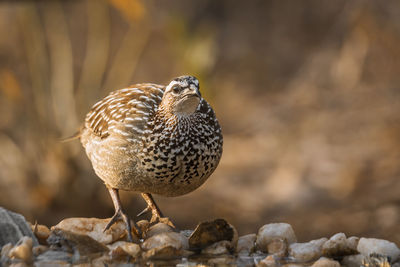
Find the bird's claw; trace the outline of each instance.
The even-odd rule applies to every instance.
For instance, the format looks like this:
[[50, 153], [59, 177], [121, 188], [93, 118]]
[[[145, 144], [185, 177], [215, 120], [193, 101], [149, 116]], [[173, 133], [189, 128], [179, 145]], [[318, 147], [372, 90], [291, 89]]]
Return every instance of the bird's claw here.
[[103, 231], [104, 232], [110, 229], [113, 224], [120, 219], [122, 219], [124, 222], [125, 223], [128, 236], [128, 240], [129, 242], [133, 242], [132, 229], [134, 230], [135, 234], [136, 235], [141, 238], [142, 234], [140, 230], [134, 222], [133, 221], [134, 224], [132, 228], [131, 225], [131, 224], [128, 216], [120, 209], [115, 212], [115, 213], [106, 226]]

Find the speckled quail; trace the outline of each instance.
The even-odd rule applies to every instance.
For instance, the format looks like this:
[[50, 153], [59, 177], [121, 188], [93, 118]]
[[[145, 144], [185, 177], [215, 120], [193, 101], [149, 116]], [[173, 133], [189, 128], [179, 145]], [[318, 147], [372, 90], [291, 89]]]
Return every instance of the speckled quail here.
[[[165, 219], [150, 194], [156, 194], [164, 196], [178, 196], [186, 194], [194, 190], [204, 183], [217, 167], [222, 154], [223, 139], [220, 126], [213, 110], [200, 93], [198, 80], [192, 76], [182, 76], [174, 79], [166, 86], [149, 83], [136, 84], [128, 88], [117, 90], [95, 104], [87, 115], [84, 126], [80, 132], [80, 138], [83, 145], [96, 173], [104, 182], [109, 191], [115, 207], [115, 213], [108, 224], [105, 231], [118, 219], [123, 219], [126, 225], [129, 237], [132, 241], [130, 220], [122, 208], [119, 197], [118, 190], [140, 191], [148, 206], [144, 211], [152, 211], [151, 222]], [[133, 228], [138, 235], [138, 227], [134, 223]]]

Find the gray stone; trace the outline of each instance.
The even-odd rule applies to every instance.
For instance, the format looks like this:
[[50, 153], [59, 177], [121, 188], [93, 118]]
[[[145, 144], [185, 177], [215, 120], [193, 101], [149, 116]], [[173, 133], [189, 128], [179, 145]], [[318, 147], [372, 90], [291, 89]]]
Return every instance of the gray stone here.
[[298, 240], [297, 239], [293, 230], [290, 224], [284, 223], [270, 223], [272, 224], [267, 224], [261, 227], [258, 232], [257, 236], [256, 243], [258, 249], [263, 252], [267, 252], [267, 247], [268, 245], [273, 239], [278, 238], [285, 239], [289, 245], [290, 244], [294, 243]]
[[361, 254], [357, 254], [355, 255], [351, 255], [343, 257], [342, 262], [341, 260], [341, 265], [348, 267], [358, 267], [362, 266], [362, 264], [365, 258], [365, 256]]
[[400, 249], [393, 243], [386, 240], [371, 238], [361, 238], [358, 243], [357, 250], [362, 254], [367, 257], [374, 253], [390, 257], [392, 262], [394, 262], [399, 258], [400, 254]]
[[322, 239], [314, 240], [310, 241], [306, 243], [294, 243], [289, 246], [289, 255], [294, 258], [296, 262], [307, 262], [318, 259], [322, 256], [322, 248], [323, 244], [327, 241], [327, 238], [320, 238]]
[[237, 244], [236, 251], [237, 254], [245, 255], [249, 255], [254, 252], [255, 248], [256, 234], [249, 234], [247, 235], [246, 235], [239, 237]]
[[33, 246], [35, 246], [39, 244], [31, 229], [29, 225], [23, 216], [0, 207], [0, 247], [1, 247], [8, 243], [12, 243], [14, 246], [23, 236], [27, 236], [32, 238]]
[[159, 248], [167, 246], [171, 246], [177, 249], [178, 250], [184, 249], [188, 249], [189, 248], [188, 241], [187, 237], [180, 233], [172, 232], [164, 232], [153, 236], [149, 238], [144, 242], [143, 241], [142, 247], [143, 249], [148, 250], [155, 248]]
[[311, 267], [340, 267], [340, 263], [334, 260], [322, 257], [323, 258], [318, 259]]

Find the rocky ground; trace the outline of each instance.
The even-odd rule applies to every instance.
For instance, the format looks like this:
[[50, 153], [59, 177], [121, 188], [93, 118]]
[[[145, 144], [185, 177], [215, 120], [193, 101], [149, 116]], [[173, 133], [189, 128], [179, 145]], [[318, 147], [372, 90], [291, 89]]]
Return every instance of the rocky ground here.
[[133, 243], [127, 241], [125, 228], [123, 222], [118, 222], [105, 232], [102, 232], [109, 219], [85, 218], [67, 218], [49, 229], [47, 226], [26, 222], [23, 216], [0, 208], [0, 241], [1, 253], [0, 266], [104, 266], [124, 264], [126, 266], [249, 266], [265, 267], [282, 266], [302, 266], [325, 267], [347, 266], [351, 267], [366, 266], [400, 266], [400, 249], [393, 243], [386, 240], [371, 238], [348, 237], [343, 233], [338, 233], [329, 238], [322, 238], [299, 244], [291, 225], [284, 223], [272, 223], [262, 226], [257, 233], [239, 236], [234, 226], [222, 219], [199, 223], [194, 230], [177, 230], [163, 223], [151, 224], [144, 219], [137, 223], [144, 235], [144, 239], [136, 238]]

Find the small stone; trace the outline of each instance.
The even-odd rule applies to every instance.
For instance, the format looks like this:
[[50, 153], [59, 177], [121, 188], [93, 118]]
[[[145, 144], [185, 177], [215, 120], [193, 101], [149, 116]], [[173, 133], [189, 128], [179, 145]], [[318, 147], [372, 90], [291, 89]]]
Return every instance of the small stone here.
[[202, 250], [202, 254], [214, 255], [231, 254], [229, 253], [233, 250], [231, 242], [226, 240], [224, 240], [215, 243], [207, 247]]
[[25, 262], [32, 262], [33, 258], [32, 248], [33, 246], [33, 242], [31, 237], [26, 236], [21, 238], [19, 242], [10, 250], [8, 256], [13, 259], [14, 258], [23, 260]]
[[39, 245], [32, 248], [33, 255], [35, 256], [35, 257], [45, 252], [50, 248], [48, 247], [43, 245]]
[[365, 256], [361, 254], [356, 254], [358, 255], [351, 255], [343, 257], [342, 261], [341, 262], [342, 265], [348, 267], [358, 267], [362, 266], [362, 263], [365, 258]]
[[279, 266], [274, 257], [275, 256], [270, 255], [268, 256], [264, 259], [260, 261], [260, 262], [256, 264], [256, 267], [274, 267]]
[[347, 239], [345, 234], [343, 233], [339, 233], [334, 235], [326, 242], [325, 242], [322, 248], [322, 252], [324, 256], [329, 257], [335, 257], [349, 255], [357, 254], [356, 245], [355, 245], [358, 241], [357, 237], [353, 237], [349, 239]]
[[189, 249], [188, 240], [183, 234], [174, 232], [165, 232], [157, 235], [155, 235], [149, 238], [145, 241], [143, 242], [142, 247], [143, 249], [148, 250], [155, 248], [165, 247], [166, 246], [170, 246], [175, 248], [178, 250], [185, 249]]
[[67, 218], [58, 223], [56, 226], [51, 227], [51, 230], [59, 229], [81, 235], [85, 235], [90, 237], [95, 240], [105, 245], [112, 243], [116, 241], [126, 234], [126, 226], [122, 221], [118, 221], [111, 226], [108, 230], [104, 232], [104, 230], [108, 223], [110, 219], [86, 218]]
[[6, 243], [8, 244], [4, 245], [1, 249], [0, 266], [2, 265], [2, 262], [4, 266], [5, 264], [9, 259], [9, 257], [8, 256], [10, 251], [13, 247], [14, 246], [10, 243]]
[[346, 242], [346, 246], [350, 249], [357, 252], [357, 248], [359, 240], [359, 238], [354, 236], [347, 238]]
[[166, 224], [162, 223], [157, 223], [149, 228], [146, 234], [146, 237], [149, 238], [153, 236], [161, 233], [172, 232], [174, 232], [173, 231], [172, 227]]
[[275, 238], [270, 242], [269, 242], [267, 246], [267, 250], [269, 254], [272, 254], [276, 257], [281, 258], [286, 257], [288, 249], [288, 247], [286, 239], [276, 238]]
[[277, 238], [286, 239], [287, 243], [291, 244], [297, 241], [296, 237], [292, 228], [290, 224], [284, 223], [270, 223], [272, 224], [267, 224], [261, 227], [258, 232], [257, 236], [256, 243], [258, 249], [263, 252], [267, 252], [267, 247], [269, 242], [270, 242], [275, 238]]
[[58, 229], [54, 229], [51, 233], [47, 241], [51, 246], [53, 248], [67, 252], [73, 253], [77, 252], [81, 255], [88, 255], [96, 253], [108, 252], [110, 250], [106, 246], [86, 235], [82, 235], [71, 232], [64, 230]]
[[47, 226], [43, 225], [35, 224], [37, 225], [32, 225], [31, 227], [34, 234], [37, 238], [40, 244], [45, 245], [48, 243], [46, 241], [50, 234], [50, 230]]
[[322, 248], [323, 244], [327, 241], [327, 238], [320, 238], [322, 239], [313, 240], [309, 242], [305, 243], [294, 243], [289, 245], [289, 255], [294, 258], [296, 262], [307, 262], [318, 259], [322, 256]]
[[139, 257], [140, 256], [141, 250], [140, 246], [137, 244], [129, 242], [122, 241], [118, 241], [110, 245], [107, 246], [110, 250], [109, 254], [114, 258], [116, 257], [125, 256], [131, 256], [135, 258]]
[[172, 259], [181, 258], [183, 254], [183, 251], [169, 245], [166, 246], [153, 248], [142, 254], [143, 258], [150, 260], [156, 260], [154, 259], [161, 260], [168, 260]]
[[231, 241], [234, 247], [236, 246], [237, 238], [237, 232], [235, 228], [223, 219], [218, 219], [211, 221], [203, 222], [199, 224], [189, 238], [189, 245], [190, 249], [195, 250], [200, 250], [210, 245], [219, 241], [226, 240]]
[[236, 253], [238, 254], [245, 255], [249, 255], [254, 252], [255, 248], [256, 234], [250, 234], [239, 237], [238, 240], [236, 249]]
[[312, 264], [311, 267], [340, 267], [340, 263], [334, 260], [322, 257]]
[[22, 237], [27, 236], [32, 238], [33, 246], [38, 245], [38, 242], [31, 229], [28, 223], [22, 215], [15, 213], [0, 207], [0, 247], [1, 247], [8, 243], [12, 243], [14, 246]]
[[386, 240], [371, 238], [361, 238], [358, 243], [357, 250], [362, 254], [367, 257], [374, 253], [380, 254], [381, 255], [390, 257], [391, 261], [391, 262], [395, 262], [399, 257], [400, 253], [400, 249], [393, 243]]

